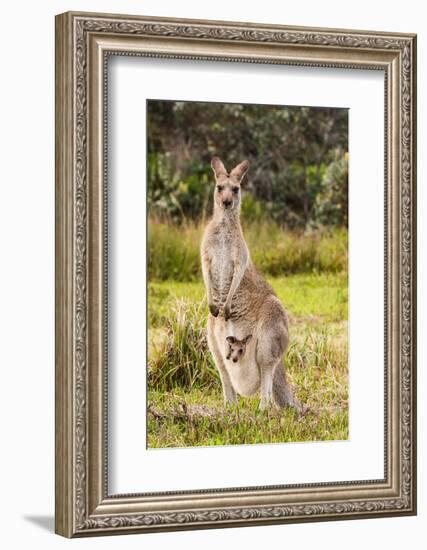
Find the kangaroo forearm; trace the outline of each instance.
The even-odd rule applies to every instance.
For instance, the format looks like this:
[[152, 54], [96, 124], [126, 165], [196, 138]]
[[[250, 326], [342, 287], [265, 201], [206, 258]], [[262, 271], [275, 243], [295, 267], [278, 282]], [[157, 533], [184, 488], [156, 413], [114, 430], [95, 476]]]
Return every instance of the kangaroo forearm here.
[[235, 266], [232, 281], [230, 287], [224, 307], [224, 315], [225, 321], [229, 320], [231, 316], [231, 305], [233, 297], [236, 291], [239, 286], [244, 274], [248, 262], [243, 262], [245, 263], [235, 264]]
[[209, 305], [213, 303], [214, 301], [214, 297], [212, 289], [212, 285], [210, 284], [208, 284], [207, 287], [207, 295], [208, 303]]
[[236, 264], [234, 272], [233, 277], [227, 297], [226, 304], [230, 305], [234, 295], [236, 291], [239, 286], [244, 274], [246, 268], [246, 264]]
[[212, 284], [209, 265], [207, 260], [202, 261], [202, 274], [207, 294], [209, 300], [211, 298], [212, 294]]
[[202, 271], [203, 279], [206, 290], [208, 294], [209, 294], [211, 286], [211, 283], [209, 275], [209, 270], [204, 267], [203, 266]]
[[211, 273], [210, 265], [209, 261], [204, 261], [202, 264], [202, 271], [207, 297], [209, 309], [211, 313], [215, 316], [217, 316], [219, 312], [218, 305], [216, 307], [213, 292], [213, 283]]

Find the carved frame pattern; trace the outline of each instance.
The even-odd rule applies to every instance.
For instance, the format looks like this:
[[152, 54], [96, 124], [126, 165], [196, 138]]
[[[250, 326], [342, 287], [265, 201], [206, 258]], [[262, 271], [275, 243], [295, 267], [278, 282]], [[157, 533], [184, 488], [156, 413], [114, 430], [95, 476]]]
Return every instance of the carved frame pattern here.
[[[411, 35], [264, 26], [249, 24], [74, 13], [57, 16], [56, 54], [57, 58], [57, 164], [56, 230], [57, 234], [56, 310], [57, 315], [56, 406], [56, 532], [68, 537], [115, 533], [212, 527], [394, 515], [414, 514], [416, 509], [415, 342], [415, 95], [416, 39]], [[166, 501], [163, 509], [141, 510], [141, 495], [108, 495], [106, 489], [105, 422], [102, 396], [90, 397], [95, 390], [89, 383], [90, 353], [91, 284], [90, 267], [93, 198], [89, 188], [93, 180], [90, 169], [93, 142], [89, 129], [92, 119], [90, 95], [103, 87], [100, 77], [96, 82], [96, 90], [89, 83], [93, 60], [93, 45], [102, 35], [115, 40], [117, 47], [102, 54], [162, 56], [261, 63], [289, 63], [314, 66], [383, 69], [390, 86], [386, 94], [386, 120], [393, 118], [399, 125], [399, 139], [388, 145], [391, 154], [387, 167], [393, 192], [399, 199], [396, 213], [387, 233], [392, 249], [392, 266], [400, 282], [398, 303], [393, 306], [400, 318], [394, 320], [399, 332], [399, 373], [393, 379], [397, 416], [388, 418], [390, 422], [398, 422], [398, 455], [392, 458], [398, 465], [392, 479], [384, 479], [384, 496], [368, 493], [375, 480], [363, 482], [367, 492], [351, 495], [352, 482], [337, 484], [302, 485], [302, 489], [317, 488], [317, 496], [301, 503], [301, 497], [283, 504], [268, 505], [265, 500], [244, 507], [234, 495], [225, 506], [223, 493], [220, 507], [187, 504], [180, 509], [175, 500], [170, 510]], [[272, 45], [271, 55], [237, 57], [222, 49], [231, 43], [256, 46]], [[161, 49], [135, 52], [135, 40], [151, 38], [160, 43], [179, 45], [177, 53]], [[325, 486], [348, 490], [335, 499], [319, 497]], [[101, 370], [96, 370], [99, 384], [96, 391], [101, 394], [106, 375]], [[203, 45], [215, 44], [215, 54], [203, 55]], [[282, 46], [289, 47], [283, 59], [274, 49]], [[191, 53], [191, 43], [202, 48], [202, 53]], [[179, 50], [182, 43], [190, 43], [190, 49], [183, 53]], [[331, 51], [339, 53], [337, 61], [330, 55]]]

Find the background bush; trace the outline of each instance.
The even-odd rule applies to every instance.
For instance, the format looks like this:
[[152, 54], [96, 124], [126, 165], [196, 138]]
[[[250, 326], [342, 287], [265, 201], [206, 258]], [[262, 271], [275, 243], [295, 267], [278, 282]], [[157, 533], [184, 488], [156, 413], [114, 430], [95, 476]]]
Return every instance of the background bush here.
[[347, 187], [348, 183], [348, 111], [345, 109], [166, 101], [148, 101], [148, 196], [150, 213], [177, 222], [187, 219], [200, 220], [210, 214], [212, 207], [212, 176], [210, 161], [213, 155], [219, 155], [229, 169], [246, 157], [252, 164], [243, 186], [246, 192], [242, 207], [243, 220], [258, 221], [266, 216], [280, 226], [302, 229], [330, 226], [346, 227], [348, 215]]

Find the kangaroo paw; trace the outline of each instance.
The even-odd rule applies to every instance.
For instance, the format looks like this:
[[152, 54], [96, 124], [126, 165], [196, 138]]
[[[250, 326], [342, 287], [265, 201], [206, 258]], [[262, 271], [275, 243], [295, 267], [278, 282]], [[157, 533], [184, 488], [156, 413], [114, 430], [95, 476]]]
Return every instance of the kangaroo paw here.
[[214, 304], [209, 304], [209, 310], [211, 314], [215, 317], [217, 317], [219, 314], [219, 307]]
[[231, 317], [231, 307], [227, 305], [225, 305], [224, 310], [224, 315], [225, 321], [228, 321]]

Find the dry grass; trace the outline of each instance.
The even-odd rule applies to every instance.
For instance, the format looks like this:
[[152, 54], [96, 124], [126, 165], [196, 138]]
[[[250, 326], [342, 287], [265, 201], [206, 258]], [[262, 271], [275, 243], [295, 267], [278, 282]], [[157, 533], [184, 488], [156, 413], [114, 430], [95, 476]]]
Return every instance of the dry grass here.
[[[251, 252], [251, 257], [255, 264], [263, 273], [274, 277], [299, 273], [339, 273], [347, 270], [348, 258], [347, 252], [348, 238], [347, 231], [343, 229], [319, 230], [311, 233], [291, 232], [282, 229], [274, 223], [265, 221], [251, 224], [243, 228], [246, 240]], [[201, 241], [204, 225], [188, 221], [179, 226], [169, 224], [150, 218], [148, 226], [149, 258], [149, 281], [171, 280], [175, 281], [201, 281], [199, 245]]]

